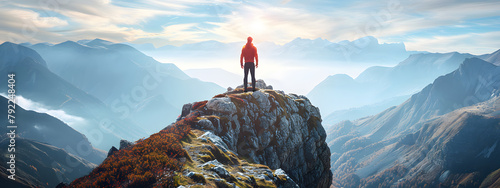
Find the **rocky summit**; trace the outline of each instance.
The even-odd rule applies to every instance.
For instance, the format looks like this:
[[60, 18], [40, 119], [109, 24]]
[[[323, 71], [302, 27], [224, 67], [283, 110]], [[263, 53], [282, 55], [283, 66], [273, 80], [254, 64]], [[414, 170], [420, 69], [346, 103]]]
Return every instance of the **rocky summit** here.
[[213, 143], [223, 150], [229, 150], [239, 157], [246, 159], [250, 162], [266, 165], [273, 170], [279, 169], [285, 172], [299, 187], [329, 187], [331, 183], [330, 158], [330, 150], [325, 142], [326, 134], [321, 124], [321, 117], [318, 108], [312, 105], [306, 97], [293, 94], [285, 94], [281, 91], [263, 89], [253, 92], [243, 93], [243, 89], [239, 88], [216, 96], [210, 100], [184, 105], [181, 119], [195, 114], [198, 120], [192, 127], [210, 133], [220, 139], [212, 139]]
[[332, 174], [330, 170], [330, 150], [325, 141], [326, 133], [321, 124], [321, 117], [318, 108], [312, 105], [306, 97], [268, 89], [259, 89], [253, 92], [243, 92], [243, 88], [237, 88], [204, 101], [185, 104], [177, 121], [149, 137], [132, 143], [124, 140], [120, 143], [120, 149], [114, 148], [104, 162], [87, 175], [72, 182], [68, 187], [235, 187], [330, 187], [332, 180]]

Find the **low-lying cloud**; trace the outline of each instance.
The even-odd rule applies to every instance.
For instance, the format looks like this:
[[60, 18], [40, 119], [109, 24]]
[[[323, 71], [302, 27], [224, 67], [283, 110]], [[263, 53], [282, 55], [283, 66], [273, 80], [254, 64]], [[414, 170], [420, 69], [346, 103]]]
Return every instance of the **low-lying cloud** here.
[[[24, 96], [17, 95], [16, 98], [16, 104], [26, 110], [29, 110], [34, 111], [40, 113], [44, 113], [52, 116], [62, 121], [72, 127], [84, 124], [85, 123], [85, 119], [80, 117], [68, 114], [64, 111], [60, 109], [51, 109], [47, 107], [42, 104], [23, 97]], [[6, 97], [5, 93], [1, 93], [0, 95], [4, 97]]]

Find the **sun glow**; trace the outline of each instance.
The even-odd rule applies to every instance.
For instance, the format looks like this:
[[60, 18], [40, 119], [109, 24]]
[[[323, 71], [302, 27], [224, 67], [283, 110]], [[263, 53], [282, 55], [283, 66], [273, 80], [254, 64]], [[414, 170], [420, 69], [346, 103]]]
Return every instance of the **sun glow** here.
[[260, 34], [264, 32], [266, 28], [264, 23], [262, 21], [258, 20], [257, 20], [252, 23], [250, 29], [251, 27], [251, 32], [254, 34]]

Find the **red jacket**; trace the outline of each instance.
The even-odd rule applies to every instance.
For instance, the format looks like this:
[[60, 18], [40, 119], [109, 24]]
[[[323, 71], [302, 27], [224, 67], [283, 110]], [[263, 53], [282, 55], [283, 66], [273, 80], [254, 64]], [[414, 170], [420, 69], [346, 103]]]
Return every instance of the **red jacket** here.
[[[240, 62], [241, 64], [244, 62], [254, 62], [254, 58], [256, 61], [258, 65], [258, 56], [256, 47], [251, 43], [247, 43], [247, 44], [243, 46], [240, 58]], [[244, 59], [245, 61], [242, 60]]]

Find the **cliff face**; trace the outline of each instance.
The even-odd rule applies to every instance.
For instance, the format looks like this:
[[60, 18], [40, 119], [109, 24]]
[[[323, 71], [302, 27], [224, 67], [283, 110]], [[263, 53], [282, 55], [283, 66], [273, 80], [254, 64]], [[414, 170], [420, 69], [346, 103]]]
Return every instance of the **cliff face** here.
[[214, 97], [209, 100], [184, 105], [181, 116], [175, 123], [148, 138], [129, 143], [119, 149], [114, 148], [106, 160], [89, 174], [72, 182], [69, 187], [151, 187], [155, 186], [162, 187], [194, 186], [219, 187], [330, 187], [332, 178], [330, 167], [330, 151], [325, 141], [326, 133], [321, 124], [319, 110], [311, 104], [307, 98], [266, 89], [248, 93], [243, 93], [241, 88]]
[[261, 90], [250, 93], [242, 93], [242, 88], [216, 96], [207, 101], [184, 105], [181, 118], [187, 115], [197, 115], [199, 120], [192, 127], [212, 132], [221, 138], [223, 146], [237, 154], [241, 158], [247, 159], [251, 162], [267, 165], [272, 169], [282, 169], [301, 187], [329, 187], [331, 183], [330, 158], [330, 150], [325, 142], [326, 134], [321, 124], [321, 118], [318, 108], [312, 105], [306, 97], [293, 94], [285, 94], [281, 92], [272, 90]]

